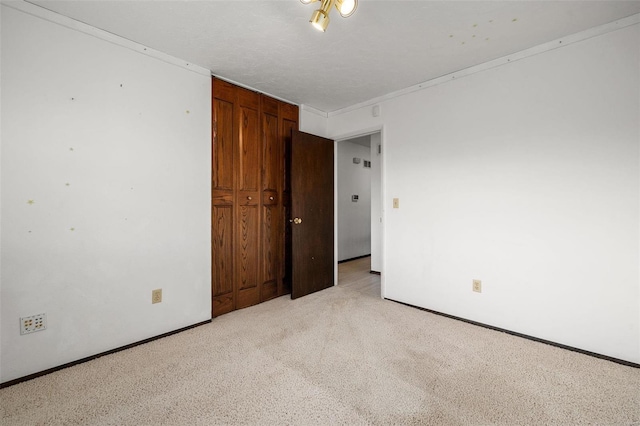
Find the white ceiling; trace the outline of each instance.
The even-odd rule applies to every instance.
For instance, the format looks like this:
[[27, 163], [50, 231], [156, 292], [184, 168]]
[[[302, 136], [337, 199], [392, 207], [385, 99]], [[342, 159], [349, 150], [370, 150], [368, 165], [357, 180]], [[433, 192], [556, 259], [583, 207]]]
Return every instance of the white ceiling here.
[[250, 1], [237, 0], [179, 1], [116, 1], [90, 0], [78, 1], [36, 0], [30, 2], [211, 70], [213, 74], [298, 104], [305, 104], [326, 112], [343, 108], [568, 35], [629, 16], [640, 12], [640, 1], [394, 1], [360, 0], [358, 9], [352, 17], [343, 19], [333, 10], [327, 33], [319, 33], [307, 22], [318, 3], [305, 5], [296, 0]]

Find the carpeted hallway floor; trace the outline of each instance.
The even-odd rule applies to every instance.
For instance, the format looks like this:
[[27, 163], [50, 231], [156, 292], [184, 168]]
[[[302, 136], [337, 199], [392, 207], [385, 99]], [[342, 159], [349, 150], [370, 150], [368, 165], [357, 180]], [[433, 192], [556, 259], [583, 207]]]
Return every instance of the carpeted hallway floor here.
[[500, 425], [640, 425], [640, 369], [635, 369], [424, 312], [380, 298], [379, 277], [368, 273], [368, 258], [340, 265], [340, 283], [336, 287], [293, 301], [287, 296], [219, 317], [210, 324], [0, 390], [1, 425], [207, 425], [217, 424], [306, 425], [348, 424]]

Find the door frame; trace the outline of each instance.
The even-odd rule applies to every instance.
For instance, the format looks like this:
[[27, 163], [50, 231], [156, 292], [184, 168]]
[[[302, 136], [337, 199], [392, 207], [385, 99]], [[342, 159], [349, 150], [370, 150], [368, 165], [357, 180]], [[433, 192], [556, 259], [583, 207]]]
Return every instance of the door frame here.
[[335, 285], [338, 284], [338, 188], [338, 148], [337, 144], [354, 138], [380, 133], [380, 143], [381, 147], [380, 164], [381, 168], [380, 179], [380, 186], [381, 192], [380, 196], [381, 202], [381, 215], [382, 219], [381, 232], [381, 251], [380, 255], [381, 259], [381, 298], [386, 298], [385, 272], [386, 268], [386, 210], [385, 206], [386, 194], [386, 172], [385, 149], [385, 130], [384, 125], [380, 125], [333, 136], [327, 137], [334, 140], [334, 263], [334, 275]]

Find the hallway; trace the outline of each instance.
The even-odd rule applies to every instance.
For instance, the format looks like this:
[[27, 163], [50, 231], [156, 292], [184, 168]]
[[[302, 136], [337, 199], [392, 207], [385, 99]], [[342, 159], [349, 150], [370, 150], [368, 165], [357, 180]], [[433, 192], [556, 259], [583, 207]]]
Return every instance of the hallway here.
[[364, 295], [372, 296], [378, 298], [381, 296], [381, 275], [370, 273], [371, 256], [365, 257], [338, 264], [338, 285], [349, 289], [358, 291]]

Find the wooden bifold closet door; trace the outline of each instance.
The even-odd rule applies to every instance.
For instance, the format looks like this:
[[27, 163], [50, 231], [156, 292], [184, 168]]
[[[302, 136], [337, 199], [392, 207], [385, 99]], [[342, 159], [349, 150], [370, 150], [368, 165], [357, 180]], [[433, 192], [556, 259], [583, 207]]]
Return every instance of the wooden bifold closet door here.
[[250, 306], [287, 293], [289, 289], [284, 285], [287, 268], [285, 264], [285, 205], [284, 194], [285, 184], [286, 146], [290, 141], [291, 129], [297, 129], [298, 106], [288, 104], [218, 79], [213, 79], [212, 92], [212, 308], [212, 316], [218, 316], [236, 309]]

